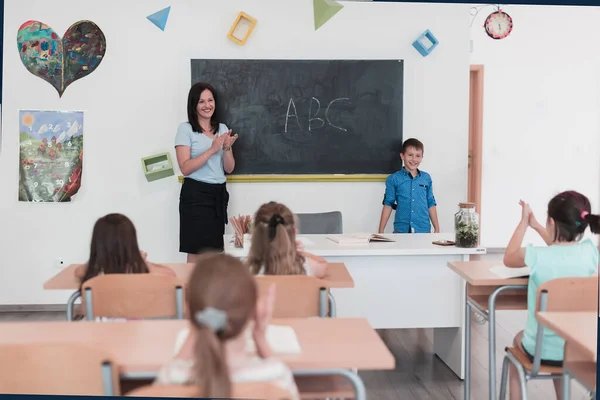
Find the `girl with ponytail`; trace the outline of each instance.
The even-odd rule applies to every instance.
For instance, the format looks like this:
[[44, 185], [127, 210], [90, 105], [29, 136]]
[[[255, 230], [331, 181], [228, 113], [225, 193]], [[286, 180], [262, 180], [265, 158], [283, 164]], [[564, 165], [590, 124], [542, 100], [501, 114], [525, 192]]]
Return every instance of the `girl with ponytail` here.
[[[555, 196], [548, 204], [546, 226], [542, 226], [536, 219], [528, 204], [521, 200], [522, 214], [521, 219], [509, 243], [504, 256], [504, 262], [507, 267], [517, 268], [527, 266], [530, 270], [528, 289], [528, 316], [525, 329], [514, 338], [514, 345], [522, 348], [532, 362], [536, 343], [537, 321], [535, 316], [537, 291], [540, 285], [552, 279], [574, 277], [589, 277], [597, 273], [599, 258], [598, 249], [591, 239], [581, 240], [588, 227], [595, 234], [600, 233], [600, 216], [591, 213], [591, 205], [586, 196], [574, 191], [566, 191]], [[552, 366], [561, 366], [564, 356], [564, 340], [551, 331], [547, 329], [543, 336], [542, 357], [542, 364]], [[534, 247], [530, 245], [525, 248], [521, 247], [528, 226], [537, 231], [546, 243], [548, 247]], [[516, 368], [511, 364], [509, 372], [510, 378], [510, 399], [522, 399]], [[558, 400], [562, 393], [561, 380], [553, 380]]]
[[[238, 259], [228, 255], [213, 252], [200, 255], [189, 281], [187, 294], [188, 308], [191, 328], [182, 332], [179, 340], [182, 344], [176, 348], [176, 356], [160, 370], [155, 384], [190, 384], [197, 385], [199, 389], [198, 398], [232, 398], [232, 382], [253, 382], [260, 381], [273, 383], [288, 391], [293, 399], [298, 399], [298, 392], [291, 371], [279, 360], [270, 358], [272, 352], [266, 340], [266, 329], [272, 313], [275, 287], [271, 287], [264, 298], [258, 299], [258, 290], [254, 279], [244, 264]], [[255, 342], [257, 356], [249, 356], [246, 351], [247, 331]]]
[[261, 206], [255, 214], [251, 246], [247, 260], [253, 274], [278, 275], [311, 275], [322, 279], [326, 274], [327, 263], [325, 259], [303, 251], [301, 243], [296, 241], [297, 227], [297, 218], [287, 206], [274, 202], [269, 202]]

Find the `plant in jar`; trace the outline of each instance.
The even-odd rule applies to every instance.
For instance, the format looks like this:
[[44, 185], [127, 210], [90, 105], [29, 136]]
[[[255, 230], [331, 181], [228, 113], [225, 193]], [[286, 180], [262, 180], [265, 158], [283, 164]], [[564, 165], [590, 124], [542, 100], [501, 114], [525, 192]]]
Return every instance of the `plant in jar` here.
[[473, 248], [478, 246], [479, 232], [479, 220], [478, 215], [475, 211], [473, 203], [460, 203], [460, 211], [455, 216], [455, 243], [456, 247], [467, 248]]

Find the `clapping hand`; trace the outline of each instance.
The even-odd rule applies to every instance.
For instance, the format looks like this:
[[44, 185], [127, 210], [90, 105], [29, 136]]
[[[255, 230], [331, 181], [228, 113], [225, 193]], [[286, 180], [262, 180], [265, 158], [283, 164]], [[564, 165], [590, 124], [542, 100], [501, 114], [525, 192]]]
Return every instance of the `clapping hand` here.
[[266, 331], [272, 317], [276, 293], [275, 284], [271, 284], [265, 294], [258, 299], [255, 311], [254, 324], [252, 335], [257, 348], [257, 352], [261, 358], [269, 358], [272, 352], [266, 338]]
[[519, 204], [521, 205], [522, 209], [522, 222], [528, 225], [529, 226], [534, 227], [534, 224], [537, 223], [537, 222], [529, 205], [529, 204], [522, 200], [520, 200]]
[[222, 149], [224, 145], [225, 139], [226, 141], [225, 135], [221, 135], [219, 136], [215, 136], [213, 139], [211, 146], [211, 150], [215, 153], [216, 153]]
[[226, 148], [230, 148], [234, 143], [237, 140], [238, 136], [237, 134], [233, 135], [231, 135], [232, 131], [231, 128], [229, 131], [222, 135], [224, 137], [224, 141], [223, 146]]
[[541, 224], [539, 223], [535, 217], [535, 216], [528, 203], [527, 203], [522, 200], [521, 199], [519, 204], [522, 206], [522, 221], [527, 223], [529, 227], [530, 227], [537, 230], [537, 229], [542, 228]]

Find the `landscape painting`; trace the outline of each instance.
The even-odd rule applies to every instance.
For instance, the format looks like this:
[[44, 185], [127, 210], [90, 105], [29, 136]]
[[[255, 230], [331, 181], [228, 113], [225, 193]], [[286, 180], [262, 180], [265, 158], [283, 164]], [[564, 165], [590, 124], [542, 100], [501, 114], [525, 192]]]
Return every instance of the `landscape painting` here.
[[28, 202], [69, 202], [74, 195], [78, 192], [81, 185], [83, 158], [83, 111], [45, 111], [21, 110], [19, 117], [20, 141], [19, 174], [19, 201]]

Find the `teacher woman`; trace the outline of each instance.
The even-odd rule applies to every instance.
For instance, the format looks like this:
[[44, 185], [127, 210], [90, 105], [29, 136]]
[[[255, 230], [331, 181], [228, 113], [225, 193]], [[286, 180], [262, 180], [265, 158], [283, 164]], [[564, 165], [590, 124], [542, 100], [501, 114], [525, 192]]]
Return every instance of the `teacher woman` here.
[[215, 89], [209, 84], [200, 82], [193, 85], [189, 91], [187, 109], [188, 121], [180, 124], [175, 139], [176, 155], [180, 170], [185, 177], [180, 194], [179, 212], [180, 216], [180, 252], [187, 253], [187, 262], [192, 263], [196, 261], [198, 253], [207, 250], [223, 251], [224, 247], [224, 232], [227, 221], [227, 209], [229, 197], [226, 187], [225, 173], [231, 173], [236, 165], [231, 147], [237, 138], [237, 134], [232, 136], [231, 131], [219, 119], [217, 96]]

